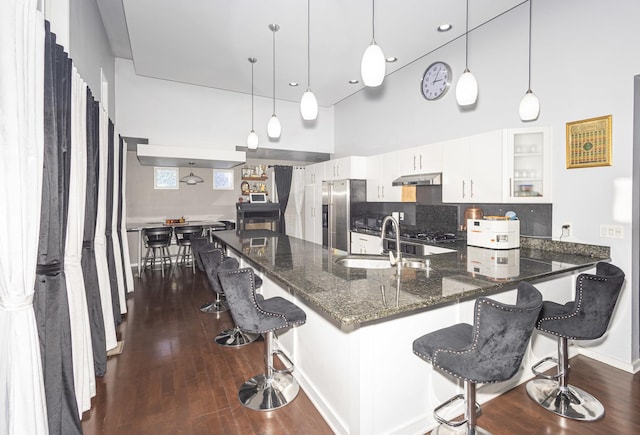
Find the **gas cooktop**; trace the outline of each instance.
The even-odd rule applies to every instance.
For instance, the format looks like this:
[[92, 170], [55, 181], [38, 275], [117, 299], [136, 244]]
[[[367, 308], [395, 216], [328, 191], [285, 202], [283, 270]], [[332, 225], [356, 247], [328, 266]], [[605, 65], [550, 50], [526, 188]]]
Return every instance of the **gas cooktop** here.
[[410, 240], [422, 241], [430, 243], [448, 243], [457, 241], [457, 237], [454, 233], [435, 231], [425, 231], [427, 232], [411, 233], [405, 233], [401, 234], [401, 238], [407, 240], [412, 241]]

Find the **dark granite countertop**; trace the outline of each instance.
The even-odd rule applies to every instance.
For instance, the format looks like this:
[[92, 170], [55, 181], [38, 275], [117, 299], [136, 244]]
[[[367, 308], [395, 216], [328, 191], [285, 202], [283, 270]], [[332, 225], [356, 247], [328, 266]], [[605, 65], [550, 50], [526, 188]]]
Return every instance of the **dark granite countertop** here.
[[[379, 322], [457, 302], [512, 289], [521, 281], [537, 281], [565, 273], [590, 268], [598, 262], [609, 260], [609, 247], [522, 238], [520, 248], [515, 250], [495, 251], [479, 248], [468, 248], [464, 241], [445, 244], [455, 252], [430, 255], [431, 266], [429, 270], [403, 268], [398, 275], [396, 268], [384, 269], [347, 268], [334, 262], [344, 255], [334, 255], [320, 245], [266, 230], [247, 230], [240, 232], [230, 230], [213, 232], [214, 236], [258, 270], [316, 310], [342, 330], [349, 331], [372, 322]], [[495, 260], [502, 255], [503, 261]]]

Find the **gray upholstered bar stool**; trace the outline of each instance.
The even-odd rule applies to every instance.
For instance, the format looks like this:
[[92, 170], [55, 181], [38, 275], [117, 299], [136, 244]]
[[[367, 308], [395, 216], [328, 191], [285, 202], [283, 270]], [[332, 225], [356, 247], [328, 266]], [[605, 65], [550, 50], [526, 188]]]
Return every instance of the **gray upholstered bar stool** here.
[[193, 273], [195, 273], [195, 261], [192, 254], [191, 243], [191, 238], [202, 235], [203, 227], [201, 226], [187, 225], [189, 226], [176, 227], [174, 231], [178, 248], [175, 266], [181, 265], [191, 267]]
[[163, 276], [164, 278], [164, 269], [167, 264], [171, 267], [171, 257], [168, 249], [171, 243], [172, 233], [172, 227], [156, 227], [152, 228], [144, 228], [142, 231], [143, 240], [147, 249], [143, 261], [142, 271], [150, 264], [152, 269], [157, 269], [159, 264]]
[[[245, 382], [241, 387], [238, 395], [241, 403], [251, 409], [261, 411], [270, 411], [286, 405], [296, 397], [299, 391], [299, 385], [291, 373], [294, 368], [293, 364], [282, 351], [274, 349], [274, 335], [275, 331], [304, 324], [306, 320], [306, 313], [293, 303], [281, 297], [274, 297], [265, 299], [255, 291], [253, 270], [248, 268], [219, 272], [219, 277], [230, 307], [231, 314], [236, 324], [245, 331], [254, 333], [263, 334], [265, 345], [265, 373], [257, 375]], [[279, 354], [285, 361], [286, 369], [278, 370], [273, 367], [273, 354]]]
[[[537, 326], [538, 330], [558, 337], [557, 349], [557, 358], [546, 358], [534, 365], [531, 371], [540, 378], [529, 381], [526, 386], [528, 395], [547, 410], [564, 417], [585, 421], [594, 421], [604, 417], [604, 406], [590, 394], [568, 383], [570, 368], [568, 357], [568, 340], [593, 340], [603, 336], [608, 327], [625, 278], [623, 271], [612, 264], [601, 262], [596, 265], [596, 275], [583, 273], [578, 276], [576, 282], [575, 300], [567, 302], [563, 305], [545, 300]], [[538, 371], [539, 367], [546, 361], [553, 361], [557, 366], [556, 375], [547, 375]]]
[[[191, 247], [196, 266], [199, 271], [206, 274], [206, 273], [201, 256], [201, 252], [214, 249], [216, 245], [210, 241], [208, 237], [204, 236], [191, 237]], [[221, 307], [214, 298], [214, 300], [201, 305], [200, 307], [200, 311], [206, 313], [218, 313], [226, 310], [226, 308]]]
[[[218, 248], [214, 248], [212, 243], [198, 250], [198, 257], [206, 275], [212, 291], [214, 293], [215, 299], [211, 302], [201, 306], [201, 311], [205, 311], [211, 313], [220, 313], [228, 310], [228, 306], [224, 300], [223, 295], [217, 276], [217, 270], [221, 263], [226, 259], [222, 250]], [[237, 260], [234, 260], [234, 269], [239, 267]]]
[[[199, 252], [211, 287], [216, 296], [213, 305], [221, 312], [229, 310], [227, 302], [224, 299], [224, 292], [218, 277], [218, 272], [226, 270], [234, 270], [239, 268], [239, 264], [236, 259], [225, 257], [221, 249], [217, 248]], [[227, 347], [240, 347], [251, 343], [258, 339], [260, 335], [242, 330], [236, 323], [233, 328], [221, 331], [216, 337], [215, 342], [220, 345]], [[256, 282], [253, 284], [256, 288], [261, 287], [262, 281], [259, 277], [255, 277]]]
[[[494, 383], [508, 380], [517, 373], [542, 306], [542, 296], [536, 288], [527, 282], [523, 282], [518, 285], [516, 305], [507, 305], [482, 296], [477, 299], [474, 308], [474, 325], [461, 323], [426, 334], [413, 342], [413, 352], [422, 359], [432, 363], [433, 367], [463, 380], [465, 385], [465, 395], [458, 394], [434, 409], [434, 417], [440, 424], [431, 434], [452, 433], [485, 434], [490, 433], [476, 425], [476, 420], [481, 408], [476, 402], [476, 383]], [[457, 421], [446, 420], [437, 413], [463, 398], [465, 405], [465, 414], [464, 419]]]

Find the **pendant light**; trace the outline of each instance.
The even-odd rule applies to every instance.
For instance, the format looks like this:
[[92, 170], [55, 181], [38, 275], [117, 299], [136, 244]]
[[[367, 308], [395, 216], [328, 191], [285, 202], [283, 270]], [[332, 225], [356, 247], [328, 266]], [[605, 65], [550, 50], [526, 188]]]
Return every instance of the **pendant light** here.
[[318, 103], [316, 98], [310, 88], [310, 0], [308, 0], [308, 10], [307, 31], [308, 29], [307, 42], [308, 78], [308, 84], [307, 89], [302, 96], [300, 108], [302, 117], [305, 120], [316, 120], [318, 113]]
[[[185, 176], [180, 179], [180, 182], [185, 183], [188, 185], [194, 185], [199, 183], [203, 183], [204, 181], [200, 176], [194, 175], [192, 171], [191, 171], [189, 175]], [[190, 167], [191, 169], [195, 164], [195, 162], [190, 162], [188, 163]]]
[[470, 71], [468, 67], [468, 50], [469, 16], [469, 1], [467, 0], [466, 3], [466, 21], [465, 44], [465, 68], [464, 72], [459, 79], [456, 86], [456, 99], [459, 106], [466, 106], [472, 105], [477, 101], [478, 91], [478, 84], [476, 79]]
[[259, 141], [256, 133], [255, 133], [253, 125], [254, 125], [254, 65], [257, 61], [257, 58], [252, 57], [248, 58], [248, 59], [251, 64], [251, 130], [247, 138], [247, 145], [248, 149], [253, 150], [257, 149]]
[[275, 85], [276, 81], [275, 76], [275, 66], [276, 62], [275, 49], [275, 33], [279, 30], [280, 26], [277, 24], [270, 24], [269, 27], [273, 34], [273, 112], [272, 116], [269, 121], [267, 127], [268, 136], [273, 139], [278, 139], [281, 134], [281, 124], [279, 120], [276, 115], [275, 108]]
[[537, 119], [539, 115], [540, 105], [538, 99], [531, 89], [531, 44], [532, 0], [529, 0], [529, 37], [528, 78], [528, 89], [521, 101], [519, 107], [519, 114], [522, 121], [532, 121]]
[[361, 63], [361, 74], [364, 85], [370, 87], [376, 87], [381, 85], [384, 79], [386, 71], [386, 63], [384, 55], [381, 49], [375, 42], [375, 0], [372, 0], [372, 41], [365, 51]]

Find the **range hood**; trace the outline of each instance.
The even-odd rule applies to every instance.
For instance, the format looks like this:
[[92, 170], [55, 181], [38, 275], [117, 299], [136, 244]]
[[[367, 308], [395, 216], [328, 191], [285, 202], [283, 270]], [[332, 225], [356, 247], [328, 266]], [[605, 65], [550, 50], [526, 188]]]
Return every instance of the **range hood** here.
[[394, 180], [392, 183], [393, 186], [412, 185], [420, 186], [429, 185], [441, 185], [442, 173], [428, 173], [426, 174], [422, 174], [408, 175], [402, 176]]

